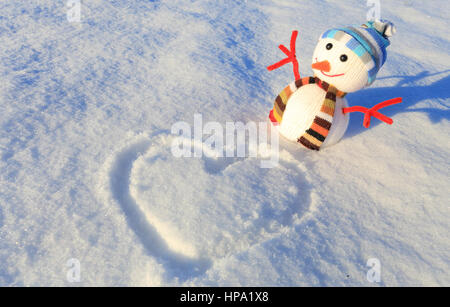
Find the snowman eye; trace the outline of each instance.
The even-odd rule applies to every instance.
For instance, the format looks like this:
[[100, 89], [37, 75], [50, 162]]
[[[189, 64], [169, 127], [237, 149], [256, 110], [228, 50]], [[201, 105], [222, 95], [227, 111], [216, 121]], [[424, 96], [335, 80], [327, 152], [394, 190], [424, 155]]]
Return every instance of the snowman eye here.
[[332, 43], [328, 43], [326, 46], [327, 51], [328, 50], [331, 50], [333, 48], [333, 44]]
[[348, 60], [348, 56], [344, 54], [340, 56], [340, 60], [343, 62], [346, 62]]

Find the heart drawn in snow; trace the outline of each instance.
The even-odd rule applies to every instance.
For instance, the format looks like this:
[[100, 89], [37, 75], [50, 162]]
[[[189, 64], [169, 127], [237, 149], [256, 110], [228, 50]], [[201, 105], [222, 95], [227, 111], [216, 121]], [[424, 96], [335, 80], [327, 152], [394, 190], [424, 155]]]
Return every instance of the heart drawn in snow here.
[[[109, 171], [110, 181], [110, 194], [123, 208], [130, 226], [140, 238], [151, 254], [170, 266], [175, 277], [188, 274], [187, 278], [203, 273], [214, 260], [244, 251], [257, 244], [279, 235], [301, 221], [301, 217], [308, 211], [311, 203], [309, 184], [297, 164], [283, 158], [283, 153], [280, 154], [280, 163], [275, 168], [265, 169], [260, 167], [260, 160], [255, 158], [175, 158], [171, 152], [172, 136], [165, 135], [151, 139], [141, 139], [118, 154]], [[188, 267], [192, 270], [188, 273], [184, 270]]]

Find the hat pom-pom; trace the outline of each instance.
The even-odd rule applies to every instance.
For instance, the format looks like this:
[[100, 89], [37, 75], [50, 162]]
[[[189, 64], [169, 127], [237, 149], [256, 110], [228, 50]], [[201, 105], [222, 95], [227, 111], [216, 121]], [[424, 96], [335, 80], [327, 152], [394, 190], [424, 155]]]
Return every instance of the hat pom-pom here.
[[396, 29], [395, 25], [391, 22], [386, 20], [378, 20], [373, 23], [373, 27], [382, 35], [386, 38], [390, 38], [391, 37], [396, 33]]

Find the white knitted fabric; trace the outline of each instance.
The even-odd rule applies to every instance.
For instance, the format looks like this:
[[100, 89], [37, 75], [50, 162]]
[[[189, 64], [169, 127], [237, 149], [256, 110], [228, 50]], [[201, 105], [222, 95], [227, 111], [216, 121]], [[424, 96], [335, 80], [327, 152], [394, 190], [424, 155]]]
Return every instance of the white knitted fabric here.
[[[354, 92], [364, 88], [368, 80], [368, 76], [367, 65], [345, 45], [346, 43], [345, 39], [340, 41], [333, 39], [327, 38], [320, 40], [314, 52], [313, 59], [313, 63], [319, 62], [328, 61], [330, 66], [330, 71], [326, 72], [321, 70], [313, 69], [316, 76], [345, 93]], [[279, 129], [279, 133], [288, 140], [295, 141], [309, 129], [320, 110], [326, 95], [325, 91], [315, 84], [309, 84], [303, 86], [293, 93], [287, 103]], [[342, 108], [348, 107], [346, 99], [337, 97], [336, 102], [335, 114], [332, 120], [331, 129], [322, 146], [323, 147], [329, 146], [337, 143], [343, 136], [348, 126], [349, 116], [342, 113]], [[347, 59], [345, 62], [341, 60], [341, 55], [346, 55]], [[331, 49], [327, 49], [326, 46], [331, 43], [333, 45]]]
[[[315, 75], [323, 81], [333, 85], [339, 90], [346, 93], [354, 92], [364, 88], [368, 80], [368, 71], [366, 66], [356, 54], [345, 45], [347, 41], [339, 41], [329, 38], [320, 40], [314, 52], [312, 61], [313, 63], [325, 61], [329, 62], [331, 69], [329, 72], [323, 72], [317, 69], [313, 69]], [[340, 59], [341, 55], [346, 55], [348, 59], [344, 63]], [[332, 49], [327, 50], [326, 46], [330, 43], [333, 45]], [[326, 75], [339, 75], [341, 74], [345, 74], [342, 76], [331, 77]]]
[[324, 148], [328, 146], [332, 146], [340, 141], [344, 135], [347, 129], [349, 122], [350, 114], [342, 114], [342, 108], [347, 108], [348, 106], [347, 100], [344, 98], [337, 98], [336, 103], [336, 107], [332, 125], [329, 133], [321, 147]]
[[[281, 135], [291, 141], [297, 141], [300, 136], [303, 135], [306, 130], [310, 128], [315, 117], [319, 112], [326, 95], [325, 91], [315, 84], [309, 84], [303, 86], [293, 93], [289, 99], [285, 110], [281, 124], [278, 130]], [[322, 147], [325, 147], [337, 143], [343, 136], [347, 128], [349, 120], [349, 114], [344, 115], [341, 108], [348, 107], [347, 102], [345, 98], [337, 98], [336, 103], [336, 109], [331, 128], [329, 133]]]

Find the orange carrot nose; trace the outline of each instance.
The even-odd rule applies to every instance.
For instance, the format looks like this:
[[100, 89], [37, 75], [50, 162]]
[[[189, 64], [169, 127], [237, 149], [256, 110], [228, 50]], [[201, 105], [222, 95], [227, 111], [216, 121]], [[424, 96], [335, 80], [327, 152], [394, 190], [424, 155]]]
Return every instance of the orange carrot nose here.
[[313, 63], [312, 66], [313, 69], [316, 69], [325, 72], [329, 72], [331, 69], [330, 64], [329, 62], [325, 60], [325, 61]]

